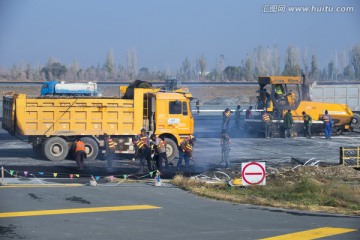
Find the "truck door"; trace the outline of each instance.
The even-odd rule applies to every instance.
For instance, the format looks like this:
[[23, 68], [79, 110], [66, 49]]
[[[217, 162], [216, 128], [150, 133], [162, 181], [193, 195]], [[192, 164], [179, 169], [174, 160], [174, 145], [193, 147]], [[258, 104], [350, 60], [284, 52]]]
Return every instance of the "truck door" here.
[[189, 102], [185, 100], [176, 100], [172, 101], [169, 101], [169, 114], [167, 123], [171, 128], [171, 125], [178, 129], [178, 133], [181, 134], [188, 134], [193, 131], [192, 130], [192, 122], [190, 121], [193, 121], [190, 109], [189, 108]]

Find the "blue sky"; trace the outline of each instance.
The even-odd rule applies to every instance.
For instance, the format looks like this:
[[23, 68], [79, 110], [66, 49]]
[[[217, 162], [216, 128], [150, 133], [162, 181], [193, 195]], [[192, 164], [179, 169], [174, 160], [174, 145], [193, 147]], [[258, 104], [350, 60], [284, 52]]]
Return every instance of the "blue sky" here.
[[[138, 68], [147, 67], [152, 70], [156, 69], [179, 68], [183, 60], [187, 57], [194, 63], [197, 57], [204, 55], [210, 68], [214, 66], [217, 59], [222, 53], [225, 57], [225, 65], [240, 65], [242, 60], [258, 46], [278, 46], [283, 60], [286, 47], [291, 44], [298, 47], [303, 51], [307, 46], [309, 54], [316, 53], [320, 66], [325, 66], [337, 51], [348, 50], [356, 44], [360, 43], [360, 2], [355, 0], [349, 1], [297, 1], [273, 0], [269, 1], [251, 0], [101, 0], [0, 0], [0, 66], [8, 67], [15, 63], [45, 64], [49, 57], [57, 58], [64, 64], [70, 64], [76, 59], [83, 68], [104, 63], [108, 50], [112, 49], [117, 64], [125, 64], [126, 50], [136, 48], [138, 64]], [[349, 13], [290, 13], [288, 6], [313, 6], [353, 6], [355, 11]], [[282, 13], [265, 13], [261, 10], [270, 5], [285, 5], [286, 11]]]

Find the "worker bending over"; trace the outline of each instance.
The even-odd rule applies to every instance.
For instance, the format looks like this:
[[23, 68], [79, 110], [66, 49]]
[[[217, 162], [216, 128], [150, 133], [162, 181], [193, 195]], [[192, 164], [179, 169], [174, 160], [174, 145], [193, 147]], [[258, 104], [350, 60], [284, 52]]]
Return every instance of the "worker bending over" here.
[[154, 155], [154, 159], [156, 163], [157, 170], [159, 170], [161, 174], [163, 170], [162, 166], [164, 161], [165, 163], [166, 168], [168, 168], [168, 162], [166, 154], [166, 142], [159, 137], [158, 137], [154, 134], [152, 134], [150, 138], [151, 141], [153, 145], [155, 151]]
[[180, 143], [179, 152], [179, 159], [177, 165], [177, 170], [180, 170], [182, 164], [183, 158], [185, 161], [185, 168], [188, 169], [189, 169], [189, 163], [192, 158], [193, 148], [194, 144], [195, 144], [196, 140], [195, 138], [190, 136], [190, 137], [185, 139]]

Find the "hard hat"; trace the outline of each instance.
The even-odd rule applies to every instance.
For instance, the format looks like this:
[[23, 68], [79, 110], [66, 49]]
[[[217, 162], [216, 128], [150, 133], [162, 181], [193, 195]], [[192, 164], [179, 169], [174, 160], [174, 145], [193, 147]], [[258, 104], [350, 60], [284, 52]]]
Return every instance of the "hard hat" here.
[[146, 130], [143, 126], [143, 129], [142, 127], [140, 131], [142, 132], [146, 132]]
[[233, 185], [238, 186], [242, 185], [242, 179], [240, 178], [235, 178], [232, 182]]

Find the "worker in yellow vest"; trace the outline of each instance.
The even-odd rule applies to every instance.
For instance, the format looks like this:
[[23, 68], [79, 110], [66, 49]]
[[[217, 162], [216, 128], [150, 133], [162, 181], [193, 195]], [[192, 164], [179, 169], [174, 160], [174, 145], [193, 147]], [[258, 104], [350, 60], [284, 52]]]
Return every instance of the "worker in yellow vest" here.
[[270, 138], [271, 132], [271, 124], [272, 116], [268, 113], [265, 111], [262, 114], [262, 120], [264, 123], [265, 134], [265, 138]]
[[302, 113], [304, 122], [304, 132], [303, 130], [304, 137], [311, 138], [311, 133], [312, 117], [309, 115], [305, 113], [307, 112], [303, 111]]

